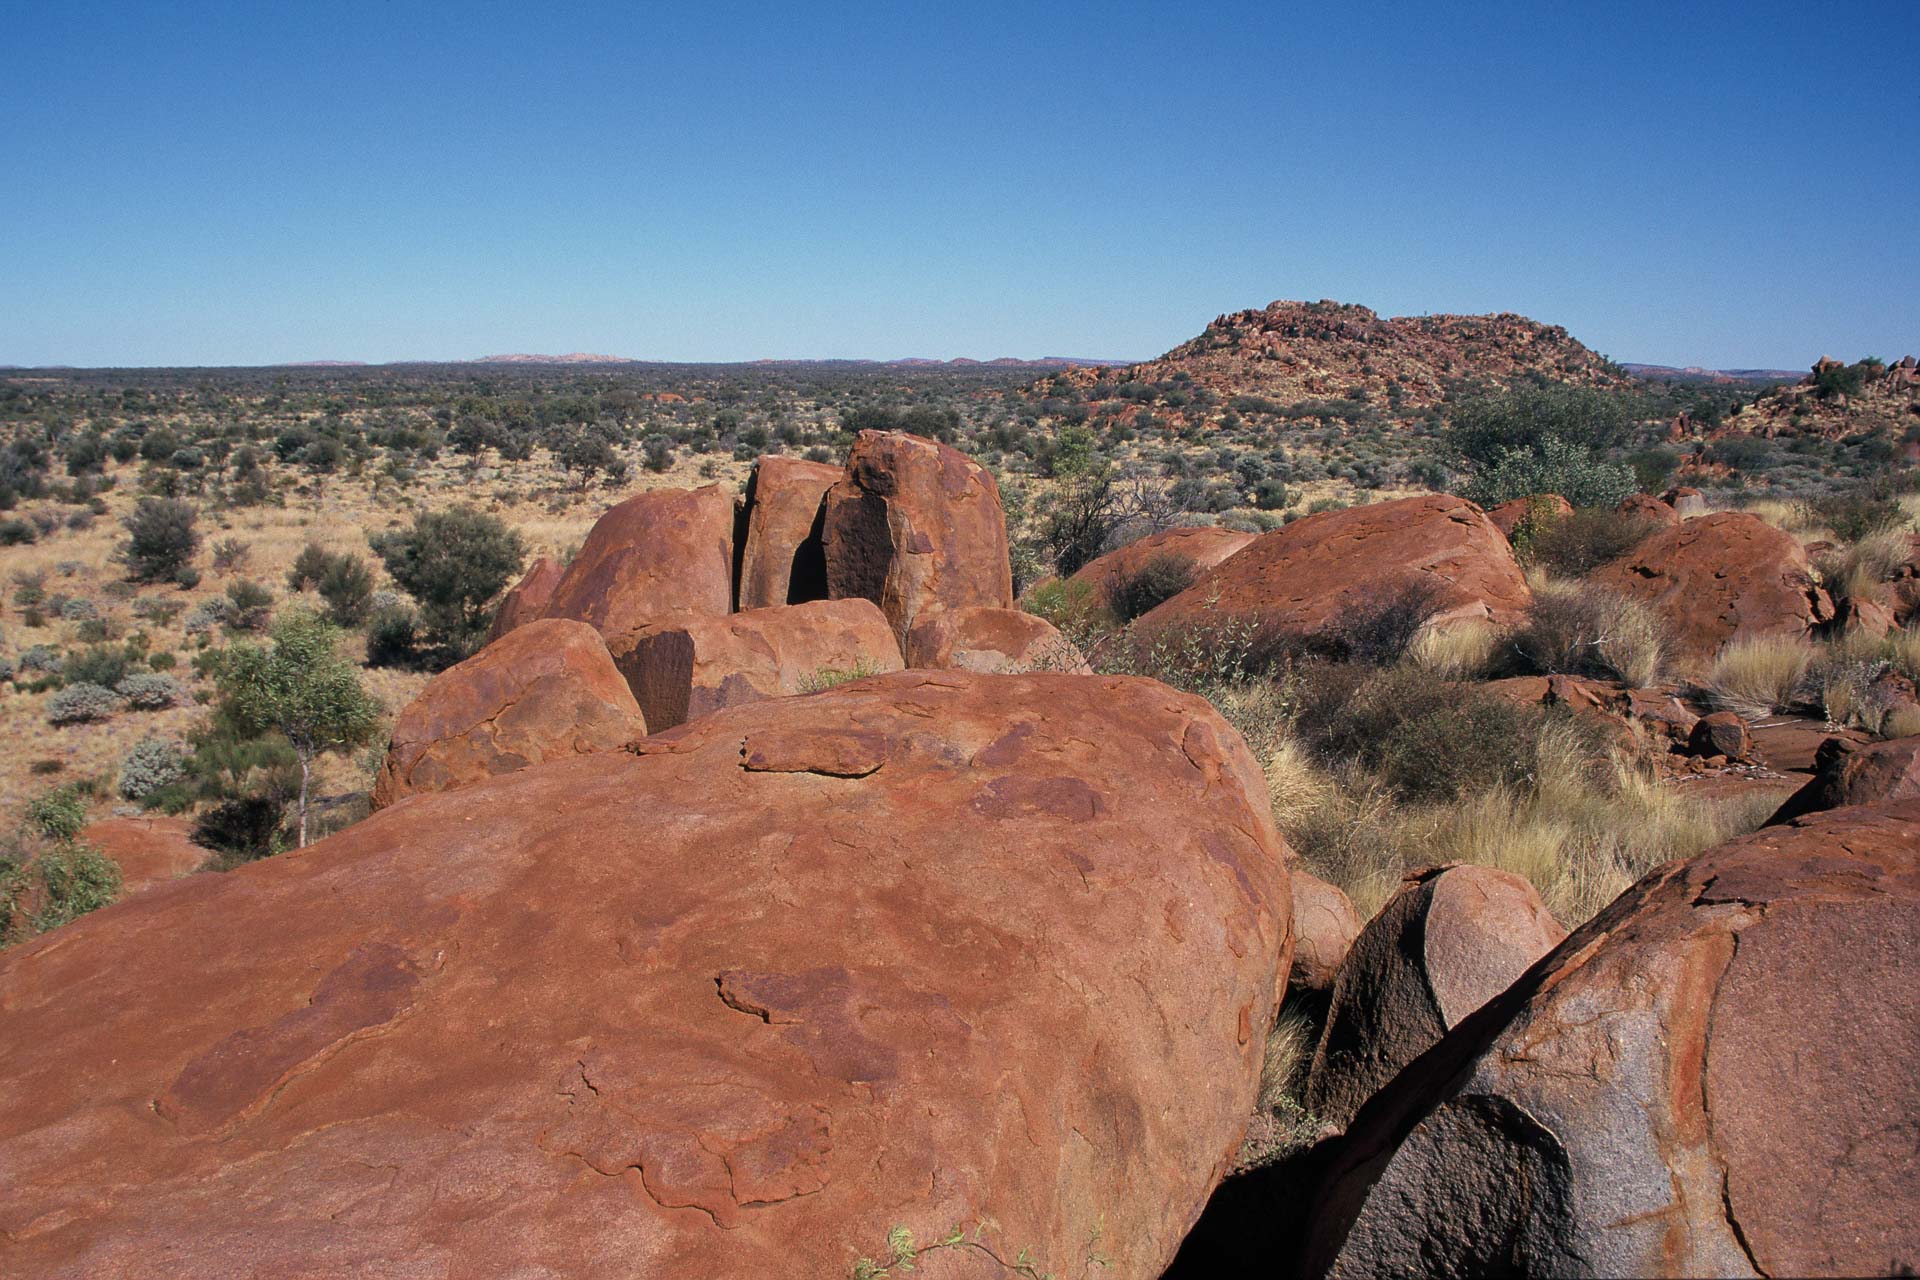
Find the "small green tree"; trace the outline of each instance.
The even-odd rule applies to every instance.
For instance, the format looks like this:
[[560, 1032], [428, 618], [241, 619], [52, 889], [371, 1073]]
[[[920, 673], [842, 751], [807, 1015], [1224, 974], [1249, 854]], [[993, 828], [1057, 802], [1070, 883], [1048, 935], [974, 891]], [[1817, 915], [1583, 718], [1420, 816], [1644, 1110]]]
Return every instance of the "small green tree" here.
[[370, 536], [370, 543], [396, 584], [420, 602], [427, 624], [458, 653], [478, 637], [490, 620], [493, 601], [517, 575], [526, 553], [520, 535], [494, 516], [464, 505], [418, 515], [411, 529]]
[[129, 534], [128, 542], [120, 549], [119, 558], [127, 565], [130, 577], [137, 581], [156, 582], [177, 579], [189, 568], [200, 541], [196, 528], [197, 512], [190, 502], [169, 498], [143, 498], [123, 522]]
[[361, 685], [357, 669], [337, 653], [339, 631], [311, 612], [295, 611], [284, 615], [272, 628], [270, 649], [249, 645], [235, 646], [224, 663], [219, 678], [224, 711], [237, 725], [250, 732], [279, 731], [290, 741], [300, 765], [300, 784], [297, 802], [299, 847], [307, 843], [309, 798], [313, 760], [321, 753], [352, 749], [371, 738], [379, 723], [380, 707]]

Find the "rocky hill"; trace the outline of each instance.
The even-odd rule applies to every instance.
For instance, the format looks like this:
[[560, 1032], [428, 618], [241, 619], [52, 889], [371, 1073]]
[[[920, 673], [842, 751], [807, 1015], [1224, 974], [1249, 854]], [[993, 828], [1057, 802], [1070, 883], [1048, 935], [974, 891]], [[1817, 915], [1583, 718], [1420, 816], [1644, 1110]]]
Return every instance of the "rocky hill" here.
[[[1222, 396], [1251, 395], [1281, 403], [1352, 398], [1417, 410], [1441, 401], [1449, 385], [1475, 380], [1504, 385], [1523, 375], [1536, 374], [1558, 381], [1607, 386], [1632, 381], [1625, 372], [1569, 335], [1566, 329], [1508, 313], [1481, 316], [1437, 315], [1383, 319], [1367, 307], [1324, 300], [1317, 302], [1276, 301], [1265, 307], [1220, 316], [1195, 338], [1154, 360], [1128, 367], [1123, 377], [1150, 384], [1183, 377]], [[1080, 377], [1086, 383], [1117, 375], [1086, 370]]]
[[1869, 358], [1850, 365], [1824, 356], [1801, 381], [1769, 391], [1727, 421], [1726, 430], [1770, 437], [1811, 434], [1833, 439], [1881, 431], [1901, 432], [1920, 427], [1920, 361], [1909, 355], [1890, 365]]

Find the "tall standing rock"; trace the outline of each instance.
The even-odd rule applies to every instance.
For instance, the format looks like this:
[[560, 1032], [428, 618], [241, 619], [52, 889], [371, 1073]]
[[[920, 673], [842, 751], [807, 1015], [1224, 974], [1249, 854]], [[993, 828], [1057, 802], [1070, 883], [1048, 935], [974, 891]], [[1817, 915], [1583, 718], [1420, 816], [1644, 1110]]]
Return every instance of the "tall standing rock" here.
[[553, 595], [564, 573], [563, 567], [554, 558], [542, 556], [538, 558], [523, 576], [503, 597], [496, 611], [487, 636], [489, 642], [496, 640], [518, 627], [545, 616]]
[[400, 714], [372, 793], [376, 810], [415, 792], [444, 790], [555, 758], [615, 749], [647, 734], [648, 726], [598, 633], [585, 624], [562, 619], [542, 619], [517, 628], [468, 659], [435, 677]]
[[599, 519], [555, 589], [545, 616], [585, 621], [609, 638], [680, 610], [720, 616], [732, 610], [734, 504], [724, 488], [716, 484], [692, 490], [662, 489], [640, 493], [614, 506]]
[[824, 538], [825, 494], [845, 474], [842, 468], [780, 455], [759, 457], [747, 482], [737, 608], [747, 610], [828, 599]]
[[1650, 605], [1664, 621], [1676, 657], [1697, 669], [1704, 667], [1729, 640], [1768, 637], [1803, 638], [1833, 616], [1832, 604], [1813, 578], [1806, 554], [1799, 541], [1750, 513], [1722, 512], [1692, 518], [1654, 534], [1621, 558], [1595, 571], [1590, 580]]
[[[738, 706], [618, 752], [551, 763], [389, 809], [305, 850], [155, 889], [0, 955], [0, 1274], [41, 1277], [321, 1276], [847, 1277], [862, 1256], [887, 1261], [896, 1227], [928, 1246], [957, 1226], [999, 1257], [1074, 1276], [1097, 1254], [1114, 1280], [1157, 1278], [1242, 1141], [1290, 922], [1284, 862], [1251, 753], [1208, 705], [1148, 680], [909, 672], [811, 696]], [[961, 1244], [924, 1254], [917, 1275], [995, 1275], [987, 1254]]]
[[904, 649], [908, 632], [921, 615], [934, 609], [985, 606], [1007, 608], [1013, 605], [1008, 536], [998, 488], [991, 472], [944, 444], [902, 433], [861, 431], [850, 452], [845, 476], [827, 492], [824, 535], [829, 595], [834, 598], [863, 597], [881, 605]]
[[1447, 495], [1428, 495], [1311, 515], [1265, 535], [1200, 576], [1189, 588], [1137, 619], [1134, 630], [1144, 638], [1171, 628], [1205, 627], [1230, 619], [1248, 620], [1270, 633], [1298, 636], [1316, 635], [1350, 616], [1386, 584], [1422, 582], [1430, 584], [1439, 621], [1485, 619], [1503, 626], [1520, 620], [1532, 598], [1506, 538], [1475, 504]]
[[1565, 931], [1546, 909], [1533, 887], [1522, 878], [1491, 867], [1458, 864], [1429, 868], [1413, 875], [1351, 944], [1335, 981], [1328, 1016], [1308, 1075], [1305, 1100], [1309, 1111], [1324, 1120], [1343, 1126], [1363, 1102], [1465, 1018], [1502, 991], [1565, 937]]
[[1837, 811], [1760, 832], [1650, 874], [1378, 1093], [1353, 1121], [1311, 1216], [1307, 1275], [1791, 1276], [1900, 1274], [1920, 1263], [1920, 1183], [1913, 1174], [1920, 1094], [1920, 802]]
[[614, 661], [631, 689], [654, 733], [741, 703], [811, 692], [808, 682], [899, 671], [904, 663], [886, 618], [870, 600], [849, 599], [749, 610], [719, 618], [681, 614], [615, 638], [611, 647]]

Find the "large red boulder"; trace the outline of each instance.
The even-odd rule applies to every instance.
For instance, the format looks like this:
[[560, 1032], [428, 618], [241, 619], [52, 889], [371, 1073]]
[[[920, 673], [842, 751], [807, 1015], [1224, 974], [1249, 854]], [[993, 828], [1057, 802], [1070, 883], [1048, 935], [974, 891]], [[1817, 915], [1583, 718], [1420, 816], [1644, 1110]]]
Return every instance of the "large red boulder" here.
[[907, 665], [916, 668], [964, 670], [986, 673], [1014, 673], [1037, 670], [1084, 673], [1092, 671], [1079, 649], [1046, 620], [1020, 609], [988, 607], [935, 610], [920, 617], [908, 634], [906, 646]]
[[[322, 1276], [847, 1277], [861, 1257], [891, 1261], [890, 1233], [930, 1246], [955, 1228], [998, 1256], [1069, 1276], [1097, 1251], [1112, 1277], [1156, 1278], [1238, 1148], [1252, 1105], [1290, 919], [1283, 859], [1251, 753], [1206, 703], [1147, 680], [913, 672], [725, 711], [620, 752], [557, 761], [389, 809], [305, 850], [157, 888], [0, 957], [0, 1273], [40, 1277]], [[924, 1254], [917, 1275], [997, 1274], [988, 1254], [959, 1242]]]
[[585, 623], [547, 618], [520, 626], [468, 659], [435, 677], [399, 715], [371, 797], [376, 810], [415, 792], [444, 790], [555, 758], [612, 750], [647, 734], [647, 723], [598, 633]]
[[683, 613], [613, 638], [613, 660], [633, 692], [651, 730], [656, 733], [731, 705], [810, 692], [830, 681], [901, 670], [903, 662], [891, 628], [877, 606], [861, 598], [752, 609], [720, 618]]
[[1620, 514], [1634, 517], [1647, 522], [1651, 526], [1665, 528], [1679, 525], [1683, 518], [1675, 509], [1658, 498], [1648, 494], [1636, 493], [1623, 500], [1616, 509]]
[[759, 457], [747, 482], [739, 575], [738, 609], [747, 610], [826, 599], [828, 594], [823, 536], [825, 494], [845, 474], [841, 467], [780, 455]]
[[1192, 579], [1257, 541], [1258, 534], [1219, 527], [1178, 527], [1157, 531], [1086, 563], [1069, 581], [1083, 584], [1105, 597], [1116, 585], [1135, 579], [1147, 565], [1158, 561], [1178, 565]]
[[505, 594], [496, 610], [487, 638], [489, 642], [498, 639], [519, 626], [545, 616], [555, 590], [565, 572], [558, 561], [544, 556], [536, 559], [520, 580]]
[[1567, 935], [1529, 883], [1521, 877], [1491, 867], [1457, 864], [1416, 871], [1354, 940], [1335, 980], [1327, 1018], [1308, 1074], [1304, 1100], [1309, 1111], [1324, 1121], [1343, 1126], [1364, 1101], [1478, 1008], [1506, 988]]
[[1812, 813], [1855, 805], [1877, 805], [1920, 798], [1920, 737], [1905, 737], [1865, 745], [1837, 735], [1821, 741], [1812, 763], [1813, 777], [1783, 803], [1769, 820], [1770, 826]]
[[919, 615], [935, 607], [1013, 606], [1008, 536], [998, 488], [990, 471], [944, 444], [902, 433], [861, 431], [851, 449], [845, 476], [827, 492], [824, 537], [829, 594], [834, 598], [866, 597], [881, 606], [902, 644]]
[[121, 891], [124, 896], [196, 871], [210, 859], [211, 851], [191, 841], [192, 822], [185, 818], [160, 816], [115, 817], [90, 824], [79, 833], [80, 842], [98, 849], [118, 866], [122, 879]]
[[1920, 1258], [1920, 1181], [1913, 1177], [1920, 1052], [1920, 802], [1836, 811], [1758, 833], [1650, 874], [1393, 1081], [1360, 1112], [1320, 1184], [1306, 1275], [1796, 1276], [1897, 1274]]
[[553, 592], [545, 616], [585, 621], [609, 638], [663, 616], [684, 611], [724, 616], [732, 608], [734, 503], [724, 488], [716, 484], [691, 490], [661, 489], [638, 494], [612, 507], [596, 523]]
[[1520, 620], [1532, 598], [1506, 538], [1473, 503], [1447, 495], [1428, 495], [1312, 515], [1265, 535], [1202, 575], [1188, 589], [1150, 611], [1134, 624], [1144, 638], [1172, 628], [1206, 627], [1229, 619], [1248, 620], [1269, 633], [1311, 636], [1348, 617], [1384, 588], [1425, 582], [1440, 622], [1483, 618], [1503, 626]]
[[1721, 512], [1694, 518], [1655, 533], [1621, 558], [1595, 571], [1590, 580], [1650, 605], [1664, 621], [1676, 659], [1697, 669], [1705, 666], [1729, 640], [1768, 637], [1804, 638], [1833, 616], [1831, 603], [1813, 578], [1805, 551], [1796, 539], [1755, 516], [1736, 512]]

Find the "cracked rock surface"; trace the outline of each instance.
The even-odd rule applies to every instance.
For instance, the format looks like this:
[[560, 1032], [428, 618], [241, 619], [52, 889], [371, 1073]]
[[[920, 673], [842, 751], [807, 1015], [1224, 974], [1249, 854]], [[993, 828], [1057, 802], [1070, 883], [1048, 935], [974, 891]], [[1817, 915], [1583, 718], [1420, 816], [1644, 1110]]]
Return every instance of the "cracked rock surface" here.
[[[901, 1225], [925, 1243], [960, 1225], [1044, 1271], [1149, 1280], [1159, 1275], [1241, 1142], [1291, 933], [1284, 847], [1271, 826], [1259, 770], [1244, 744], [1205, 703], [1143, 679], [897, 672], [810, 696], [736, 706], [620, 751], [548, 762], [398, 805], [302, 851], [157, 887], [0, 955], [0, 1274], [42, 1277], [312, 1276], [843, 1277]], [[940, 1280], [993, 1273], [980, 1254], [931, 1254], [916, 1273]]]
[[1920, 1134], [1920, 987], [1920, 801], [1879, 807], [1843, 809], [1775, 827], [1653, 872], [1376, 1094], [1356, 1115], [1315, 1208], [1307, 1275], [1896, 1275], [1920, 1262], [1920, 1183], [1912, 1175]]

